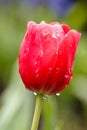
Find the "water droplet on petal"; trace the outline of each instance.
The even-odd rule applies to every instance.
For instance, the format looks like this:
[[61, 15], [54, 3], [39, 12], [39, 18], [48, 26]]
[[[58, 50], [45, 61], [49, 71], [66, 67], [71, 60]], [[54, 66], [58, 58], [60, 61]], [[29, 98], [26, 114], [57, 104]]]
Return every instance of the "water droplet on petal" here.
[[49, 70], [52, 70], [51, 66], [50, 68], [49, 66]]
[[38, 71], [40, 70], [36, 69], [36, 73], [38, 73]]
[[55, 73], [58, 74], [59, 70], [59, 68], [57, 66]]
[[60, 93], [56, 93], [56, 96], [60, 96]]
[[43, 56], [43, 50], [41, 50], [41, 56]]
[[60, 37], [59, 33], [57, 36]]
[[25, 50], [28, 51], [29, 51], [29, 47]]
[[41, 24], [45, 24], [45, 23], [44, 19], [41, 23]]
[[49, 71], [52, 71], [52, 67], [49, 67]]
[[62, 54], [62, 52], [63, 51], [59, 50], [59, 54]]
[[38, 94], [35, 92], [32, 93], [36, 96]]
[[64, 36], [67, 37], [67, 34]]
[[57, 70], [59, 70], [58, 66], [56, 69]]
[[58, 55], [58, 51], [56, 51], [56, 55]]
[[37, 73], [36, 76], [37, 79], [39, 77], [39, 73]]
[[35, 65], [37, 65], [37, 61], [36, 60]]
[[57, 38], [54, 32], [52, 35], [53, 38]]
[[66, 80], [67, 79], [70, 77], [67, 73], [65, 76]]
[[39, 69], [36, 69], [35, 73], [36, 71], [36, 78], [40, 77], [39, 76]]
[[68, 84], [66, 84], [65, 88], [67, 88]]
[[72, 44], [70, 46], [72, 49]]

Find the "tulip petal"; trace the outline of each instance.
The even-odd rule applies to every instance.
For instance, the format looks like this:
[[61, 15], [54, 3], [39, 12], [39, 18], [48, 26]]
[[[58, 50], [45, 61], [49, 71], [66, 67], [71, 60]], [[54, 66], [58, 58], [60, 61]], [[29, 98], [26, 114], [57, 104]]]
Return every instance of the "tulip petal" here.
[[[42, 91], [42, 86], [45, 86], [46, 82], [46, 81], [48, 78], [49, 74], [54, 67], [56, 63], [57, 59], [57, 56], [56, 51], [58, 54], [58, 48], [60, 41], [64, 35], [63, 30], [60, 25], [55, 25], [57, 26], [47, 24], [43, 22], [39, 26], [33, 23], [34, 22], [29, 22], [27, 31], [22, 44], [20, 56], [22, 58], [18, 58], [21, 59], [20, 68], [19, 70], [21, 74], [22, 72], [24, 76], [22, 78], [27, 88], [34, 91], [40, 92], [40, 88]], [[55, 38], [53, 35], [53, 34], [57, 34]], [[26, 72], [24, 71], [27, 70]]]
[[69, 31], [62, 41], [59, 48], [57, 61], [53, 72], [49, 78], [47, 83], [46, 86], [49, 86], [43, 91], [48, 91], [48, 93], [53, 94], [59, 92], [68, 84], [70, 79], [72, 76], [72, 67], [76, 51], [76, 50], [78, 43], [78, 42], [80, 38], [80, 33], [76, 32], [78, 31], [72, 30], [70, 31]]
[[70, 32], [70, 27], [69, 26], [65, 24], [61, 24], [61, 27], [63, 28], [65, 35], [69, 30]]

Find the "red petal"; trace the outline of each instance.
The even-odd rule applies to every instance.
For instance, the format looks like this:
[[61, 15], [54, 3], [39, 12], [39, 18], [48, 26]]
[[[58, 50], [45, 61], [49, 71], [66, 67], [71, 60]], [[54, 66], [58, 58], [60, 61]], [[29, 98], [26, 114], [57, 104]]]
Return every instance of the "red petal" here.
[[[49, 74], [51, 73], [51, 69], [53, 69], [56, 63], [57, 57], [56, 53], [58, 50], [58, 48], [61, 38], [64, 36], [63, 31], [60, 25], [56, 26], [58, 27], [52, 25], [46, 24], [44, 22], [39, 25], [39, 26], [35, 24], [32, 22], [31, 21], [28, 25], [28, 28], [22, 44], [20, 55], [20, 70], [19, 70], [22, 75], [23, 75], [22, 78], [27, 88], [29, 88], [31, 90], [39, 92], [45, 84], [47, 79], [48, 79]], [[60, 35], [60, 37], [58, 37], [54, 38], [53, 35], [55, 33]], [[56, 33], [57, 29], [59, 32]]]
[[70, 31], [69, 31], [62, 41], [59, 48], [59, 51], [57, 60], [56, 65], [52, 74], [49, 78], [47, 83], [46, 86], [48, 86], [45, 91], [48, 91], [48, 93], [53, 94], [60, 92], [69, 82], [69, 81], [72, 76], [72, 67], [76, 51], [76, 50], [78, 43], [78, 42], [80, 38], [80, 33], [76, 32], [78, 31], [72, 30]]
[[61, 24], [62, 30], [63, 28], [65, 35], [69, 30], [70, 32], [70, 27], [66, 24]]

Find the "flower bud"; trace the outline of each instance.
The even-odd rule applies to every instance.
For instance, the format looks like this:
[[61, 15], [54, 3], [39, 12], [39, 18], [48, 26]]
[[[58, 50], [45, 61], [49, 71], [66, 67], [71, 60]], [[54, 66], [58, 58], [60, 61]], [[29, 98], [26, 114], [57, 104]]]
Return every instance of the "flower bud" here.
[[48, 95], [53, 95], [63, 90], [69, 82], [72, 76], [73, 63], [74, 61], [76, 51], [80, 37], [80, 33], [74, 30], [70, 30], [69, 26], [65, 24], [61, 24], [57, 22], [55, 22], [48, 24], [43, 21], [39, 24], [37, 24], [31, 21], [31, 22], [28, 23], [27, 30], [21, 45], [19, 55], [19, 72], [23, 82], [24, 83], [26, 88], [34, 92], [43, 94]]

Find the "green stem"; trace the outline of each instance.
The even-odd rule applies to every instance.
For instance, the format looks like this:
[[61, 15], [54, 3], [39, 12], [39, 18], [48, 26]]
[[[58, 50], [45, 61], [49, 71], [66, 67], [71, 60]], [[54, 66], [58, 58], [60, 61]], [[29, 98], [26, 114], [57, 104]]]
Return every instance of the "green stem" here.
[[36, 102], [34, 114], [33, 120], [31, 128], [31, 130], [37, 130], [38, 128], [39, 122], [41, 111], [42, 104], [43, 102], [44, 96], [40, 94], [39, 93], [36, 97]]

